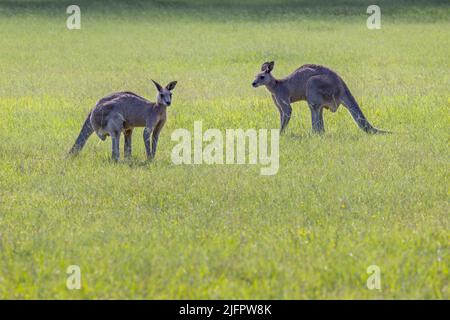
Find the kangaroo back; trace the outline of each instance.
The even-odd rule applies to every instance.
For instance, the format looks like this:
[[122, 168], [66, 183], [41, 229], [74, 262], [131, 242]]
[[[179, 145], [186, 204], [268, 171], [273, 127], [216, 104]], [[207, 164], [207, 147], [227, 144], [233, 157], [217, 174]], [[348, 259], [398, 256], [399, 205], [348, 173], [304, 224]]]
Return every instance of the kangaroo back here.
[[389, 133], [388, 131], [384, 131], [376, 128], [371, 125], [365, 117], [356, 100], [351, 93], [349, 89], [343, 80], [341, 80], [343, 87], [344, 91], [341, 97], [341, 100], [344, 105], [349, 111], [357, 124], [361, 129], [367, 133], [376, 134]]
[[79, 153], [94, 130], [92, 127], [90, 119], [92, 111], [88, 114], [88, 115], [85, 121], [78, 137], [75, 143], [72, 147], [69, 152], [69, 155], [75, 155]]

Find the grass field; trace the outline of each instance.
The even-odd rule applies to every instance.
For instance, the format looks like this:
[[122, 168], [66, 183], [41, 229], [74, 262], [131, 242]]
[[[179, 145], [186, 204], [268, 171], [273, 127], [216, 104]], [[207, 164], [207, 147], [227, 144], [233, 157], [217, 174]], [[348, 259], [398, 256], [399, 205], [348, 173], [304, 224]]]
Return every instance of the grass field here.
[[[170, 299], [190, 298], [263, 299], [413, 299], [449, 299], [449, 207], [450, 7], [446, 1], [378, 1], [382, 15], [382, 29], [369, 31], [366, 26], [368, 1], [287, 1], [139, 1], [124, 3], [117, 1], [76, 1], [81, 8], [81, 30], [66, 29], [66, 1], [0, 1], [0, 298], [77, 299], [107, 298]], [[310, 114], [305, 102], [296, 104], [289, 127], [280, 140], [280, 169], [275, 176], [260, 176], [258, 165], [174, 165], [171, 161], [171, 133], [178, 128], [193, 129], [194, 121], [203, 120], [203, 128], [278, 128], [278, 114], [266, 89], [250, 86], [263, 61], [276, 60], [274, 75], [283, 77], [304, 63], [324, 64], [341, 73], [369, 120], [377, 127], [394, 131], [394, 135], [368, 136], [358, 129], [344, 107], [334, 114], [325, 111], [326, 133], [320, 137], [311, 134]], [[133, 159], [113, 164], [110, 159], [110, 140], [103, 142], [93, 135], [80, 155], [74, 159], [64, 159], [89, 111], [98, 99], [113, 91], [130, 90], [153, 100], [156, 94], [150, 78], [163, 82], [179, 80], [155, 161], [147, 164], [140, 130], [135, 130]], [[66, 289], [67, 266], [79, 265], [82, 273], [82, 289]], [[380, 266], [382, 290], [369, 290], [366, 285], [369, 265]]]

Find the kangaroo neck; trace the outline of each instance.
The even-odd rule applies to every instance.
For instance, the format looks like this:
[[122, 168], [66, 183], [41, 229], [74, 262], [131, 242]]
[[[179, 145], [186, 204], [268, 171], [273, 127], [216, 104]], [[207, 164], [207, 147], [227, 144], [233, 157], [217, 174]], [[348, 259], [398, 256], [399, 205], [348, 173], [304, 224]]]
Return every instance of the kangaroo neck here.
[[166, 106], [162, 104], [156, 103], [155, 103], [153, 108], [156, 110], [165, 110], [166, 108]]
[[278, 87], [280, 83], [278, 79], [273, 78], [270, 82], [266, 84], [266, 88], [272, 93], [276, 93]]

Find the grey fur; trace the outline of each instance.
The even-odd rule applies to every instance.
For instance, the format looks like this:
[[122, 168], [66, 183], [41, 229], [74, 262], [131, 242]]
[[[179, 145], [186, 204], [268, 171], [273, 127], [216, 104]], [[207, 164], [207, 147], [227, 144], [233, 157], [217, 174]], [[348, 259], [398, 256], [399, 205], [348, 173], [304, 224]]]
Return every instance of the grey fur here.
[[[143, 136], [148, 159], [153, 159], [155, 155], [159, 136], [162, 129], [166, 121], [166, 108], [171, 105], [172, 95], [171, 91], [175, 88], [177, 82], [173, 81], [164, 88], [152, 80], [158, 91], [156, 104], [132, 92], [119, 92], [111, 94], [99, 100], [88, 116], [75, 143], [68, 154], [74, 155], [78, 154], [85, 144], [90, 135], [95, 131], [98, 136], [101, 140], [105, 140], [107, 136], [111, 136], [112, 140], [112, 159], [116, 161], [120, 159], [120, 153], [119, 146], [121, 133], [124, 133], [124, 154], [126, 158], [131, 157], [132, 148], [131, 145], [133, 128], [138, 127], [145, 127]], [[152, 141], [150, 147], [150, 137]]]
[[303, 65], [288, 76], [282, 79], [276, 79], [271, 73], [274, 67], [274, 61], [264, 63], [252, 84], [255, 88], [264, 84], [272, 95], [273, 100], [280, 113], [280, 131], [283, 132], [289, 123], [292, 111], [291, 103], [303, 100], [307, 101], [311, 112], [312, 128], [315, 133], [324, 133], [323, 108], [327, 109], [335, 113], [342, 103], [348, 110], [359, 127], [367, 133], [375, 134], [378, 133], [388, 133], [388, 131], [379, 130], [371, 125], [365, 117], [356, 101], [345, 83], [337, 73], [326, 67], [318, 65], [310, 64]]

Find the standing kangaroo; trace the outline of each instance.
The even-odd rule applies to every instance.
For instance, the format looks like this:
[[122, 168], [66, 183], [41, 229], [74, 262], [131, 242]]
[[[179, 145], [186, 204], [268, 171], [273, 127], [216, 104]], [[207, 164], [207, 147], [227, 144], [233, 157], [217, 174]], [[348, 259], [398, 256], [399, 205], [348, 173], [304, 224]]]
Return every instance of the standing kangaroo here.
[[[156, 82], [152, 80], [158, 91], [156, 104], [131, 92], [120, 92], [111, 94], [99, 100], [86, 119], [79, 135], [69, 154], [76, 155], [82, 149], [90, 135], [95, 131], [99, 138], [104, 141], [108, 135], [112, 137], [112, 159], [116, 161], [120, 159], [120, 152], [119, 147], [121, 134], [123, 131], [125, 140], [124, 147], [124, 154], [126, 158], [131, 157], [131, 152], [132, 132], [135, 127], [145, 127], [143, 136], [147, 155], [147, 159], [153, 159], [155, 155], [158, 141], [159, 135], [166, 121], [166, 108], [171, 105], [172, 97], [171, 91], [175, 88], [177, 81], [171, 82], [164, 88]], [[150, 137], [152, 134], [152, 145], [150, 148]]]
[[285, 78], [281, 79], [276, 79], [271, 73], [274, 67], [274, 61], [264, 63], [252, 84], [254, 88], [264, 85], [269, 90], [272, 95], [273, 100], [279, 111], [281, 126], [280, 130], [282, 133], [289, 123], [292, 111], [291, 103], [303, 100], [307, 101], [311, 112], [312, 122], [312, 128], [315, 133], [324, 133], [323, 107], [335, 113], [341, 103], [349, 110], [353, 118], [359, 127], [367, 133], [389, 133], [386, 131], [380, 130], [372, 126], [368, 121], [362, 112], [358, 104], [345, 83], [339, 75], [330, 69], [320, 65], [308, 64], [302, 66]]

